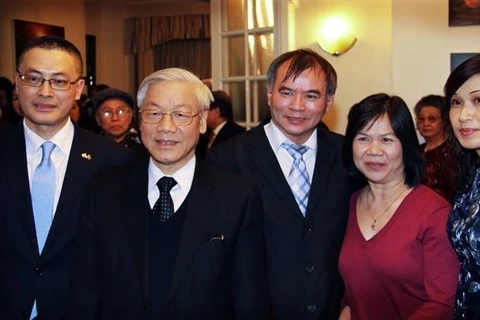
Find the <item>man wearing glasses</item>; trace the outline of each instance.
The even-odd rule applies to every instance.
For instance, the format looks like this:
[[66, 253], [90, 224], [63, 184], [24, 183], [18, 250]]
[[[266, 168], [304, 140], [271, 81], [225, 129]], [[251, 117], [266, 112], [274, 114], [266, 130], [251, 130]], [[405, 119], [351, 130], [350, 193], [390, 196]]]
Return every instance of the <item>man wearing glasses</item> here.
[[60, 38], [46, 36], [34, 39], [25, 47], [18, 61], [15, 83], [22, 111], [25, 116], [22, 123], [11, 128], [1, 136], [0, 142], [0, 236], [0, 314], [2, 319], [64, 319], [66, 314], [73, 240], [80, 214], [80, 200], [86, 186], [95, 172], [106, 167], [126, 162], [130, 156], [128, 150], [102, 137], [74, 126], [68, 117], [73, 104], [79, 98], [84, 87], [84, 81], [81, 77], [83, 65], [80, 53], [72, 43]]
[[[171, 68], [154, 72], [142, 82], [137, 95], [140, 117], [140, 129], [142, 140], [150, 156], [144, 161], [106, 171], [95, 179], [92, 192], [85, 200], [86, 211], [80, 224], [78, 238], [79, 249], [76, 253], [73, 266], [71, 319], [222, 319], [270, 319], [269, 289], [266, 271], [263, 231], [263, 214], [258, 190], [252, 182], [238, 176], [221, 172], [206, 166], [194, 155], [200, 132], [205, 132], [207, 113], [212, 97], [210, 90], [194, 75], [183, 69]], [[100, 192], [102, 197], [94, 196]]]

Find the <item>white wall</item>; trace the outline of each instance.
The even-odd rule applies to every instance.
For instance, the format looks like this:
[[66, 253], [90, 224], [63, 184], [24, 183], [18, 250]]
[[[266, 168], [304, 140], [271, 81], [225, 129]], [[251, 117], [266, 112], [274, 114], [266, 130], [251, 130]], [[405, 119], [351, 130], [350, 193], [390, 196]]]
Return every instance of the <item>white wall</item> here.
[[[296, 37], [294, 47], [310, 47], [318, 52], [330, 62], [337, 71], [338, 83], [334, 106], [324, 119], [331, 130], [341, 133], [345, 132], [347, 115], [350, 107], [368, 94], [381, 91], [389, 93], [392, 89], [392, 80], [391, 76], [392, 66], [392, 32], [391, 1], [366, 1], [360, 0], [342, 1], [320, 0], [316, 1], [306, 0], [300, 0], [295, 11], [296, 18], [295, 31]], [[349, 51], [338, 57], [334, 57], [322, 51], [317, 44], [317, 35], [323, 22], [332, 15], [342, 17], [349, 22], [352, 29], [357, 38], [355, 46]]]
[[428, 94], [438, 94], [443, 95], [443, 87], [450, 72], [450, 53], [475, 52], [480, 52], [480, 26], [458, 27], [448, 27], [448, 0], [436, 0], [411, 2], [404, 0], [394, 0], [393, 5], [393, 53], [392, 57], [393, 67], [393, 92], [404, 98], [411, 110], [420, 98]]
[[[316, 49], [330, 61], [338, 73], [339, 81], [335, 106], [325, 119], [331, 129], [340, 133], [345, 133], [348, 110], [352, 105], [368, 95], [380, 92], [399, 95], [405, 100], [411, 109], [422, 96], [433, 93], [442, 94], [444, 84], [450, 72], [450, 52], [480, 52], [480, 43], [479, 38], [480, 26], [460, 27], [448, 27], [448, 0], [352, 0], [348, 1], [336, 0], [299, 0], [295, 13], [295, 42], [290, 47], [310, 46]], [[316, 33], [324, 19], [334, 14], [343, 15], [351, 24], [358, 40], [352, 49], [340, 57], [333, 57], [323, 53], [316, 45]]]
[[65, 29], [65, 38], [73, 43], [77, 46], [84, 57], [85, 51], [85, 25], [84, 0], [69, 0], [68, 2], [57, 0], [9, 0], [0, 2], [0, 45], [1, 49], [0, 62], [0, 76], [5, 76], [13, 81], [15, 73], [13, 25], [13, 19], [17, 19], [46, 24], [58, 26], [63, 26]]

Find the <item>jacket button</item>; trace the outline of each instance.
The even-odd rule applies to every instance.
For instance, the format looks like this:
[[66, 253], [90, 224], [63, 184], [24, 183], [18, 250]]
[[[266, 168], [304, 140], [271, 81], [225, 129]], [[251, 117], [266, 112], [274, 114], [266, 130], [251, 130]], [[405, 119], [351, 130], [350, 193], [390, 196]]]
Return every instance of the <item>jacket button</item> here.
[[313, 232], [313, 229], [307, 226], [303, 228], [303, 234], [304, 236], [309, 235]]
[[313, 273], [315, 269], [315, 266], [311, 265], [312, 266], [307, 266], [305, 267], [305, 271], [308, 273]]
[[45, 270], [44, 269], [40, 267], [36, 267], [35, 269], [35, 273], [39, 276], [43, 276], [45, 274]]
[[307, 307], [306, 307], [309, 312], [315, 312], [317, 310], [317, 306], [314, 304], [309, 304], [311, 305], [307, 305]]

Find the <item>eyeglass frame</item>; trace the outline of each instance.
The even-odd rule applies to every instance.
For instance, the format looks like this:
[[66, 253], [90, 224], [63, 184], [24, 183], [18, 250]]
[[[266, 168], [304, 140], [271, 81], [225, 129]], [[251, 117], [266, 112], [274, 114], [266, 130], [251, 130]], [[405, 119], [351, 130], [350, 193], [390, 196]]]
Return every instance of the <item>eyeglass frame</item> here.
[[[141, 107], [138, 111], [141, 116], [142, 123], [143, 122], [144, 122], [148, 124], [152, 124], [157, 125], [163, 120], [165, 115], [169, 115], [171, 119], [171, 120], [175, 125], [176, 126], [186, 126], [190, 125], [195, 117], [200, 115], [201, 113], [205, 111], [206, 110], [201, 110], [196, 113], [189, 112], [185, 111], [178, 111], [178, 110], [170, 112], [164, 112], [160, 110]], [[143, 112], [146, 110], [153, 110], [157, 111], [161, 115], [158, 121], [156, 122], [146, 122], [143, 116]], [[174, 113], [182, 113], [187, 114], [190, 116], [190, 120], [188, 123], [184, 124], [177, 124], [172, 116], [172, 114], [176, 114]]]
[[[120, 108], [113, 111], [114, 110], [106, 110], [104, 111], [98, 110], [97, 113], [101, 118], [106, 119], [110, 119], [112, 118], [114, 114], [119, 118], [123, 118], [129, 114], [133, 113], [131, 109], [127, 107], [128, 108]], [[105, 113], [108, 112], [112, 114], [110, 116], [106, 116]], [[125, 111], [125, 113], [121, 115], [118, 113], [121, 111]]]
[[[82, 79], [82, 76], [79, 76], [75, 81], [71, 82], [67, 80], [61, 79], [57, 79], [53, 78], [47, 79], [41, 76], [23, 74], [18, 71], [17, 70], [17, 75], [20, 79], [22, 84], [30, 87], [41, 88], [45, 81], [47, 81], [48, 82], [51, 89], [57, 91], [67, 91], [71, 89], [72, 85], [76, 84], [80, 80]], [[69, 84], [68, 88], [62, 89], [57, 88], [53, 88], [51, 81], [54, 80], [60, 80], [65, 81]], [[24, 78], [27, 76], [36, 77], [37, 77], [41, 79], [42, 80], [38, 86], [26, 83]]]

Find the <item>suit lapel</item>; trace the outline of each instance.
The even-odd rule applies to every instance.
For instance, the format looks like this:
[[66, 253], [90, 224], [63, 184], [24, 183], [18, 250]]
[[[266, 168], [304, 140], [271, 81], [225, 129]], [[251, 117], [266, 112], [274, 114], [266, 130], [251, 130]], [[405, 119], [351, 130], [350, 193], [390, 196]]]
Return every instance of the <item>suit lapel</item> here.
[[169, 298], [171, 298], [181, 282], [184, 275], [198, 248], [204, 240], [206, 227], [212, 216], [210, 213], [216, 210], [214, 201], [211, 201], [211, 193], [214, 187], [210, 182], [209, 176], [205, 173], [205, 168], [198, 158], [194, 177], [191, 189], [186, 200], [186, 214], [176, 262], [175, 270], [170, 291]]
[[130, 246], [130, 251], [134, 265], [137, 270], [145, 298], [148, 299], [149, 287], [148, 234], [148, 222], [147, 215], [150, 209], [148, 202], [148, 161], [146, 162], [136, 163], [133, 167], [124, 187], [119, 199], [117, 200], [119, 204], [119, 212], [123, 213], [124, 224]]
[[254, 129], [256, 134], [252, 136], [250, 145], [248, 147], [248, 155], [250, 158], [250, 162], [257, 170], [259, 175], [263, 177], [264, 181], [278, 194], [279, 198], [286, 202], [286, 204], [290, 207], [291, 211], [303, 218], [302, 214], [295, 199], [288, 183], [284, 176], [277, 159], [273, 151], [264, 131], [263, 126]]
[[[86, 183], [86, 179], [92, 178], [90, 172], [95, 165], [90, 161], [95, 161], [95, 154], [92, 152], [89, 141], [86, 140], [84, 135], [75, 128], [75, 133], [67, 165], [66, 171], [58, 204], [44, 250], [46, 255], [52, 254], [56, 248], [59, 248], [63, 245], [58, 240], [59, 235], [68, 216], [73, 212], [79, 212], [72, 207], [76, 204], [83, 193]], [[89, 154], [90, 158], [85, 156]]]
[[33, 216], [33, 211], [31, 203], [30, 188], [28, 175], [23, 125], [18, 125], [11, 133], [9, 141], [7, 142], [8, 146], [4, 151], [8, 156], [5, 157], [6, 169], [5, 171], [8, 188], [11, 190], [10, 194], [17, 208], [17, 211], [12, 219], [19, 217], [34, 256], [38, 254], [37, 241]]

